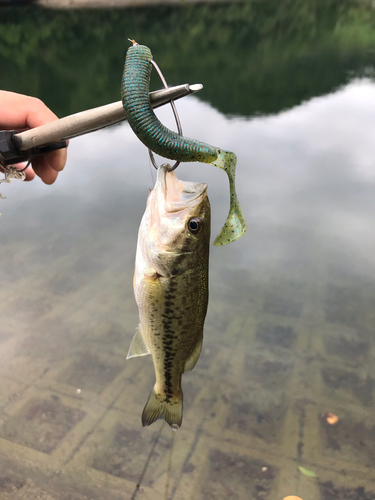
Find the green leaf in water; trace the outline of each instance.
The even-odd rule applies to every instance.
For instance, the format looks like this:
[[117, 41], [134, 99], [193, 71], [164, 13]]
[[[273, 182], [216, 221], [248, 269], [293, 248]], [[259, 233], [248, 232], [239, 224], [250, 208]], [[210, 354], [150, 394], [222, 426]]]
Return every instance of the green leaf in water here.
[[301, 466], [298, 467], [298, 468], [301, 473], [306, 476], [311, 477], [317, 477], [317, 474], [313, 471], [307, 469]]

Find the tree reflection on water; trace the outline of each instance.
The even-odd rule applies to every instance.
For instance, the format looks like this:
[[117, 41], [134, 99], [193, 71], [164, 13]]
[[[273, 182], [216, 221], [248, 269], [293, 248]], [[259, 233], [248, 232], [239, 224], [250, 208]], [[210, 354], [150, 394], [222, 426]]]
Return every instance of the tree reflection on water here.
[[306, 0], [280, 2], [273, 0], [266, 2], [249, 2], [213, 5], [190, 5], [169, 7], [59, 11], [34, 7], [2, 9], [0, 24], [0, 88], [35, 95], [42, 99], [61, 116], [99, 105], [118, 100], [121, 73], [129, 37], [151, 47], [155, 58], [171, 84], [202, 82], [206, 88], [199, 95], [224, 114], [245, 116], [274, 113], [292, 107], [313, 96], [325, 94], [348, 82], [355, 75], [371, 75], [375, 60], [375, 17], [369, 4], [356, 1], [347, 2]]

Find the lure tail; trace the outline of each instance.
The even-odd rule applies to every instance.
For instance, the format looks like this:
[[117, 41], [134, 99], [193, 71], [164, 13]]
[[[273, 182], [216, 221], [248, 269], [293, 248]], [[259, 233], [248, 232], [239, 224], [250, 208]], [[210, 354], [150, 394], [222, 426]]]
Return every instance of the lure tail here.
[[230, 190], [230, 209], [225, 223], [219, 234], [215, 239], [213, 243], [216, 246], [221, 246], [238, 239], [246, 233], [246, 222], [236, 193], [235, 184], [235, 173], [237, 161], [237, 157], [234, 153], [222, 150], [217, 150], [217, 158], [209, 163], [224, 170], [227, 174], [229, 180]]
[[173, 430], [178, 430], [182, 423], [183, 403], [182, 392], [181, 394], [181, 398], [177, 399], [167, 399], [161, 395], [156, 393], [154, 388], [149, 397], [142, 414], [142, 424], [144, 427], [150, 425], [159, 419], [163, 419], [171, 426]]

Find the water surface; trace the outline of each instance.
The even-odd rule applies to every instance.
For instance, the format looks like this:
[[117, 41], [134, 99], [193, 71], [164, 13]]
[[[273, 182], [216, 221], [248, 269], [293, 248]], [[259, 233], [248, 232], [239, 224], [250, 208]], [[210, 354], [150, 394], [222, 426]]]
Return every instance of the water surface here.
[[[169, 496], [174, 499], [280, 499], [293, 494], [309, 500], [345, 499], [370, 500], [375, 497], [374, 411], [375, 201], [374, 139], [375, 133], [375, 85], [372, 78], [374, 50], [372, 34], [373, 10], [353, 4], [348, 11], [329, 2], [326, 9], [279, 8], [278, 16], [264, 6], [191, 7], [184, 9], [145, 9], [94, 13], [6, 10], [3, 19], [14, 29], [2, 31], [0, 86], [40, 96], [61, 115], [119, 99], [120, 79], [128, 35], [150, 45], [170, 84], [203, 82], [205, 91], [177, 102], [185, 135], [234, 151], [238, 156], [237, 190], [248, 224], [247, 236], [226, 247], [211, 247], [210, 296], [203, 351], [195, 370], [182, 378], [185, 401], [183, 426], [176, 435]], [[150, 358], [125, 359], [138, 319], [132, 288], [137, 231], [155, 175], [144, 147], [125, 123], [71, 141], [67, 166], [53, 186], [13, 181], [0, 190], [9, 197], [0, 204], [0, 299], [0, 498], [97, 499], [164, 499], [171, 431], [165, 428], [153, 450], [160, 422], [143, 429], [139, 418], [155, 379]], [[212, 234], [218, 234], [229, 209], [227, 177], [221, 170], [202, 164], [183, 164], [176, 173], [182, 179], [208, 183], [212, 210]], [[160, 109], [157, 114], [167, 126], [173, 124], [169, 109]], [[44, 22], [42, 32], [29, 23], [30, 14]], [[327, 411], [340, 417], [336, 426], [326, 423]], [[26, 25], [31, 46], [21, 43]], [[299, 466], [317, 474], [314, 478], [300, 473]], [[124, 26], [132, 22], [136, 33], [124, 33]]]

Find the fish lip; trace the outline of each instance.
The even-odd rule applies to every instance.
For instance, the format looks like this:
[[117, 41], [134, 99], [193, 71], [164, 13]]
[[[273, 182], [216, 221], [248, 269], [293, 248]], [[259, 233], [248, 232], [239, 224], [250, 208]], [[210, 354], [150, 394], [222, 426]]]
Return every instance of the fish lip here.
[[[207, 188], [207, 184], [203, 183], [197, 183], [178, 180], [175, 176], [175, 173], [170, 171], [170, 164], [162, 164], [159, 168], [157, 174], [157, 180], [155, 188], [157, 189], [162, 197], [164, 211], [168, 213], [180, 212], [187, 208], [195, 205], [201, 201], [206, 196]], [[172, 201], [168, 200], [168, 196], [167, 175], [174, 176], [171, 180], [174, 184], [170, 189], [178, 189], [179, 198], [183, 198], [176, 201]], [[190, 193], [190, 196], [183, 197], [184, 193]]]

